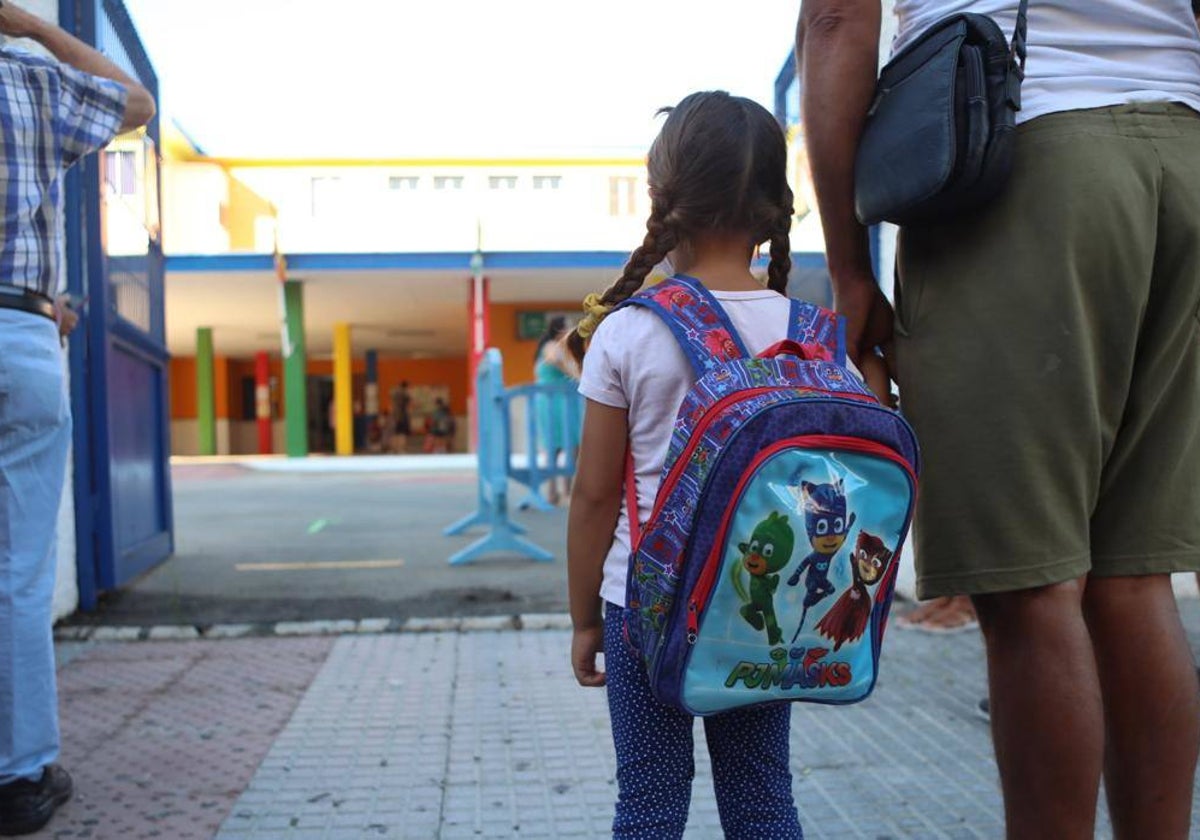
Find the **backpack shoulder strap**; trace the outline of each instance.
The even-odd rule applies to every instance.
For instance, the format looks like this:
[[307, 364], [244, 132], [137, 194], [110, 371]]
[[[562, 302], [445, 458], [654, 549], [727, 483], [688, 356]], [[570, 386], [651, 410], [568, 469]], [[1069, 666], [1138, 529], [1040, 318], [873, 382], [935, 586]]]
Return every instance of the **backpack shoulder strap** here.
[[829, 360], [841, 366], [846, 366], [846, 348], [845, 319], [832, 311], [808, 302], [792, 299], [791, 304], [791, 317], [788, 338], [806, 348], [808, 352], [808, 358]]
[[726, 312], [708, 290], [694, 278], [678, 275], [631, 296], [618, 307], [640, 306], [655, 312], [671, 330], [698, 378], [719, 364], [750, 356]]

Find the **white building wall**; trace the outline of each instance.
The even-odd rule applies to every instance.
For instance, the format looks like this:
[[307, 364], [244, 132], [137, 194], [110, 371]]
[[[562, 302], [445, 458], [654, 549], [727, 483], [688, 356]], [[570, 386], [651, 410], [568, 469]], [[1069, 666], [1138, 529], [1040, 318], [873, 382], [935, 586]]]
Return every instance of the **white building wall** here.
[[[278, 208], [280, 246], [284, 252], [425, 252], [474, 250], [481, 235], [485, 251], [529, 251], [626, 250], [642, 236], [650, 205], [642, 165], [574, 166], [559, 164], [498, 166], [379, 167], [243, 167], [231, 169], [233, 176]], [[611, 183], [610, 178], [624, 179], [621, 190], [629, 189], [629, 201], [622, 194], [617, 213], [612, 212]], [[264, 226], [254, 249], [260, 253], [271, 252], [273, 231]], [[535, 189], [534, 178], [557, 178], [557, 189]], [[437, 179], [462, 179], [458, 189], [437, 189]], [[390, 179], [414, 179], [416, 188], [392, 188]], [[516, 179], [513, 189], [496, 188], [491, 179]], [[188, 215], [211, 212], [198, 206], [188, 209]], [[172, 241], [170, 251], [181, 254], [178, 242]], [[191, 203], [196, 197], [189, 195], [180, 199]]]
[[167, 254], [214, 254], [227, 253], [230, 249], [230, 235], [222, 223], [222, 207], [228, 200], [227, 176], [216, 164], [167, 161], [162, 168], [163, 218], [163, 247]]

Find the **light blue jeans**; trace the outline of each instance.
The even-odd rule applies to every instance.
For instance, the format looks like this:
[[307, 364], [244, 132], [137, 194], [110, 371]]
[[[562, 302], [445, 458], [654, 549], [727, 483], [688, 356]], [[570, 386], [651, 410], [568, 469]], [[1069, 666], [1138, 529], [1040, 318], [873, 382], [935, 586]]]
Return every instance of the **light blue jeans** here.
[[38, 779], [43, 767], [57, 758], [59, 746], [52, 623], [52, 607], [56, 565], [56, 520], [63, 489], [71, 428], [57, 327], [50, 319], [20, 311], [0, 309], [0, 785], [21, 778]]

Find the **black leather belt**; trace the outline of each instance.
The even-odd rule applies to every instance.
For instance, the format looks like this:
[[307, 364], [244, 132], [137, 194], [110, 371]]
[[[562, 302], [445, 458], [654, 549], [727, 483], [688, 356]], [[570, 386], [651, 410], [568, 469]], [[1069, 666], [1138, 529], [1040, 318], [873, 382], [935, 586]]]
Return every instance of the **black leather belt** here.
[[57, 321], [54, 303], [50, 298], [28, 290], [0, 285], [0, 309], [13, 309], [43, 316], [53, 321]]

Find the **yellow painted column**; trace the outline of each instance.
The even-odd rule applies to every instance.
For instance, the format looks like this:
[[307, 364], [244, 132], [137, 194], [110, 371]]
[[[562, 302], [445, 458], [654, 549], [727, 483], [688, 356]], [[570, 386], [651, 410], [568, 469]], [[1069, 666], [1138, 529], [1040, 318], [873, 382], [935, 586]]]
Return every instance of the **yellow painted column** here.
[[354, 451], [354, 436], [353, 395], [352, 391], [353, 377], [351, 327], [346, 323], [336, 323], [334, 327], [334, 391], [336, 427], [335, 432], [336, 454], [341, 455], [352, 455]]

